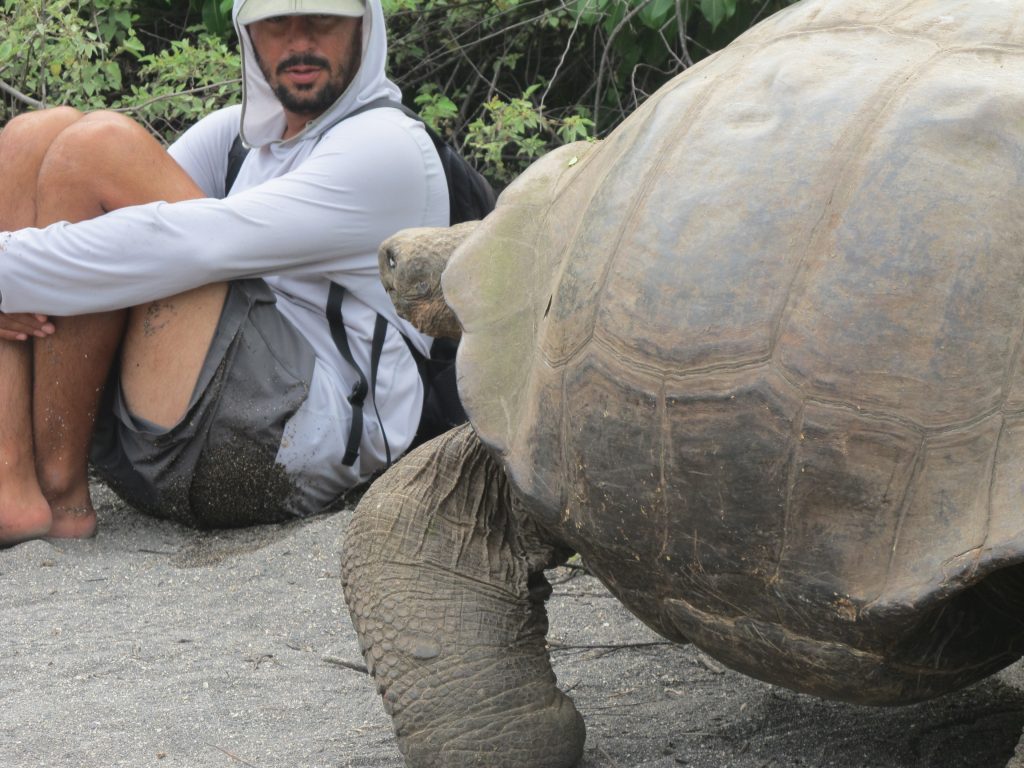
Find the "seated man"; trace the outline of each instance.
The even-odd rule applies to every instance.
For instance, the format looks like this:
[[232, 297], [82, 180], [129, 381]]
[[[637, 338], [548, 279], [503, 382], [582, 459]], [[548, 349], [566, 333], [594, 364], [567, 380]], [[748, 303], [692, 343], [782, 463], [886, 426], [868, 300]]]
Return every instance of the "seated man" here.
[[[399, 228], [448, 224], [447, 186], [437, 153], [422, 125], [395, 108], [359, 108], [382, 98], [400, 99], [399, 90], [385, 77], [386, 39], [380, 0], [235, 0], [234, 17], [243, 53], [243, 104], [204, 117], [168, 150], [124, 116], [57, 108], [16, 117], [0, 133], [0, 430], [0, 546], [38, 537], [85, 537], [97, 527], [86, 475], [91, 446], [94, 467], [129, 503], [148, 513], [206, 527], [252, 524], [317, 513], [406, 449], [416, 435], [423, 395], [417, 367], [403, 334], [419, 352], [427, 353], [430, 341], [398, 318], [380, 282], [375, 249]], [[225, 189], [229, 149], [239, 132], [250, 150], [231, 189]], [[350, 395], [359, 387], [367, 391], [362, 408]]]

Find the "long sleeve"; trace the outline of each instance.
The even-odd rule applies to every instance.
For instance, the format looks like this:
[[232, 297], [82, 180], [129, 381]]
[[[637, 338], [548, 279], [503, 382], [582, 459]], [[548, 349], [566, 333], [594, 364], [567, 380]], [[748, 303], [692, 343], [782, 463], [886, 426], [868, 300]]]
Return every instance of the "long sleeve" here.
[[427, 176], [438, 171], [425, 168], [423, 149], [395, 110], [374, 110], [338, 124], [317, 142], [301, 147], [268, 146], [249, 154], [237, 184], [243, 191], [224, 199], [206, 198], [170, 204], [159, 202], [117, 210], [92, 220], [0, 234], [0, 311], [72, 315], [132, 306], [210, 283], [251, 276], [343, 273], [356, 278], [376, 279], [376, 248], [382, 240], [399, 229], [423, 222], [428, 206]]

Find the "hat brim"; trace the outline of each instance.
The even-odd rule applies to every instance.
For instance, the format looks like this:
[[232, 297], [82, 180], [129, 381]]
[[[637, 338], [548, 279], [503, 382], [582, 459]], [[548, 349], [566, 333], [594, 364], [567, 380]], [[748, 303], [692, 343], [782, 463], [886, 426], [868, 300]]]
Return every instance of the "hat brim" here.
[[306, 14], [318, 14], [354, 17], [362, 17], [365, 13], [365, 3], [361, 0], [247, 0], [240, 10], [237, 18], [239, 25], [244, 26], [270, 17]]

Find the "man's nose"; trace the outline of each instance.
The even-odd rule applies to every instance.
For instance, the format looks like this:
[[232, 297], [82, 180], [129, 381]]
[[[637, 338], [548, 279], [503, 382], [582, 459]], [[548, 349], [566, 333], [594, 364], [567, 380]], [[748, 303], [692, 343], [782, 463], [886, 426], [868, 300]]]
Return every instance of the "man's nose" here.
[[289, 47], [296, 50], [307, 50], [313, 47], [314, 41], [313, 27], [305, 17], [300, 15], [290, 18], [285, 33], [285, 38]]

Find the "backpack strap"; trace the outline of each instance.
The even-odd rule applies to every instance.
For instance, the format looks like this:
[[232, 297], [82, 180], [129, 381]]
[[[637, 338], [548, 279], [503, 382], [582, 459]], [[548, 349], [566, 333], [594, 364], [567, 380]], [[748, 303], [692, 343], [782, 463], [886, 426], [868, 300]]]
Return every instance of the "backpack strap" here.
[[[487, 181], [453, 148], [424, 122], [416, 112], [397, 101], [385, 97], [367, 103], [347, 114], [344, 119], [372, 109], [387, 107], [395, 108], [422, 124], [437, 151], [445, 175], [449, 198], [450, 224], [482, 218], [494, 208], [495, 194]], [[368, 393], [375, 393], [378, 368], [389, 324], [382, 315], [377, 314], [372, 341], [369, 379], [355, 362], [348, 340], [342, 310], [345, 289], [341, 284], [330, 282], [326, 312], [331, 335], [339, 354], [359, 377], [347, 399], [352, 408], [352, 419], [342, 464], [349, 467], [355, 463], [361, 443], [364, 420], [364, 403]], [[415, 361], [424, 387], [424, 412], [414, 441], [418, 442], [465, 420], [465, 414], [458, 399], [455, 386], [454, 353], [437, 360], [423, 356], [406, 336], [401, 334]], [[231, 189], [249, 151], [238, 134], [235, 138], [229, 151], [225, 180], [225, 196]], [[374, 410], [384, 442], [387, 465], [392, 463], [390, 447], [374, 396]]]
[[363, 404], [369, 389], [366, 377], [353, 358], [344, 324], [342, 312], [342, 303], [346, 289], [337, 283], [331, 282], [329, 290], [326, 312], [331, 334], [337, 348], [342, 357], [356, 373], [358, 378], [348, 398], [352, 411], [351, 427], [342, 464], [346, 466], [352, 466], [357, 458], [363, 426]]
[[[383, 97], [367, 103], [347, 114], [342, 120], [376, 108], [389, 107], [399, 110], [412, 119], [420, 122], [431, 140], [439, 157], [445, 175], [448, 193], [451, 225], [477, 219], [481, 219], [493, 210], [497, 197], [487, 180], [460, 155], [453, 147], [425, 123], [416, 112], [403, 104], [388, 97]], [[240, 134], [235, 139], [229, 152], [225, 183], [225, 196], [230, 191], [249, 149], [243, 145]]]
[[374, 397], [373, 401], [375, 414], [380, 427], [385, 449], [386, 467], [390, 467], [392, 463], [392, 458], [389, 444], [377, 406], [376, 395], [376, 383], [379, 364], [389, 324], [384, 316], [378, 313], [376, 318], [374, 332], [371, 345], [370, 387]]
[[244, 146], [240, 133], [235, 138], [228, 154], [228, 163], [225, 178], [225, 185], [224, 192], [225, 196], [229, 193], [236, 179], [242, 164], [250, 149]]
[[[225, 196], [227, 195], [234, 183], [250, 148], [245, 146], [240, 133], [236, 135], [228, 154], [228, 163], [225, 176]], [[342, 120], [372, 109], [387, 106], [393, 106], [403, 110], [402, 105], [386, 96], [367, 103], [347, 114]]]
[[[364, 403], [368, 393], [375, 393], [378, 370], [388, 326], [387, 320], [381, 315], [377, 314], [371, 346], [371, 363], [369, 380], [355, 361], [349, 344], [343, 316], [342, 305], [346, 289], [341, 284], [330, 282], [326, 312], [331, 335], [340, 355], [356, 374], [358, 378], [348, 398], [352, 411], [352, 418], [344, 456], [341, 463], [345, 466], [352, 466], [358, 456], [362, 435], [364, 419]], [[387, 467], [392, 463], [390, 447], [376, 403], [374, 398], [374, 409], [384, 442]]]

